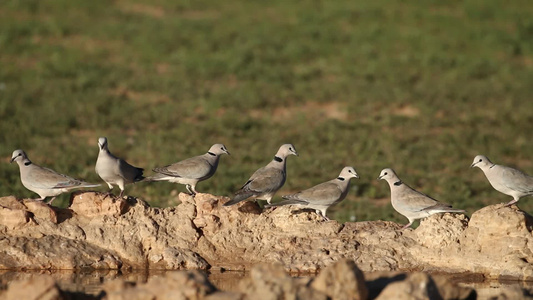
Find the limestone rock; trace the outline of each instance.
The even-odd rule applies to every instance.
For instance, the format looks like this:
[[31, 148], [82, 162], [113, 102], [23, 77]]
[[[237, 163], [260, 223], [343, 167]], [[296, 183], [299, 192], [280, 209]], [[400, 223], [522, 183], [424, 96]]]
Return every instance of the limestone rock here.
[[480, 299], [478, 293], [473, 288], [460, 286], [456, 283], [451, 282], [450, 278], [447, 276], [432, 275], [433, 280], [438, 288], [440, 296], [445, 300], [469, 300]]
[[532, 230], [533, 218], [526, 213], [518, 209], [516, 206], [506, 207], [502, 204], [498, 204], [483, 208], [472, 215], [468, 228], [465, 231], [465, 236], [461, 241], [464, 251], [470, 254], [469, 260], [476, 268], [472, 271], [482, 273], [493, 278], [510, 277], [531, 280], [533, 279], [533, 250], [532, 246], [533, 240]]
[[419, 245], [427, 248], [438, 249], [452, 246], [457, 244], [461, 238], [465, 230], [468, 226], [468, 217], [462, 214], [455, 214], [446, 213], [442, 214], [436, 214], [421, 220], [420, 226], [414, 230], [414, 234], [413, 237]]
[[33, 219], [38, 223], [42, 220], [46, 222], [50, 222], [56, 224], [58, 223], [58, 216], [56, 211], [49, 205], [42, 201], [38, 201], [30, 199], [25, 199], [21, 201], [25, 207], [33, 214]]
[[430, 276], [424, 273], [416, 272], [418, 273], [409, 274], [405, 280], [389, 284], [379, 295], [375, 300], [386, 300], [390, 299], [403, 300], [424, 300], [443, 299], [436, 285]]
[[129, 206], [127, 200], [120, 198], [116, 198], [109, 194], [105, 193], [90, 193], [77, 191], [73, 193], [71, 196], [69, 208], [77, 213], [77, 215], [89, 218], [103, 216], [105, 215], [117, 217], [123, 214]]
[[12, 229], [19, 228], [25, 225], [29, 222], [31, 217], [31, 213], [25, 210], [19, 209], [13, 209], [6, 207], [0, 207], [0, 219], [1, 225], [5, 226], [8, 229]]
[[19, 202], [14, 196], [9, 196], [0, 198], [0, 225], [4, 226], [7, 230], [3, 231], [11, 230], [22, 227], [30, 221], [32, 214], [28, 211], [24, 205]]
[[120, 258], [112, 253], [98, 247], [79, 240], [67, 239], [60, 236], [47, 235], [41, 238], [11, 237], [0, 237], [0, 269], [79, 269], [83, 268], [104, 269], [117, 269], [121, 267], [122, 263]]
[[368, 292], [364, 276], [362, 272], [353, 261], [347, 260], [342, 260], [325, 269], [312, 281], [311, 286], [312, 288], [325, 294], [332, 299], [346, 299], [363, 300], [368, 298]]
[[492, 205], [475, 212], [470, 220], [463, 214], [437, 214], [422, 220], [419, 228], [400, 231], [399, 224], [386, 221], [349, 222], [342, 224], [335, 221], [324, 221], [315, 212], [307, 212], [288, 206], [264, 210], [254, 202], [248, 201], [229, 207], [222, 206], [228, 198], [199, 193], [195, 197], [179, 193], [180, 206], [165, 208], [153, 208], [141, 199], [111, 197], [106, 194], [91, 192], [73, 193], [70, 207], [65, 209], [51, 207], [41, 202], [26, 200], [19, 201], [12, 197], [0, 197], [0, 267], [15, 268], [124, 268], [246, 270], [259, 263], [278, 263], [291, 273], [316, 273], [343, 259], [353, 260], [362, 271], [418, 270], [463, 273], [478, 273], [495, 278], [533, 279], [532, 217], [513, 206]]
[[[415, 247], [409, 247], [410, 254], [417, 259], [420, 266], [428, 269], [460, 273], [465, 272], [480, 273], [493, 278], [517, 278], [527, 280], [533, 279], [533, 252], [529, 245], [533, 243], [531, 231], [532, 217], [515, 207], [505, 207], [501, 204], [486, 207], [474, 213], [466, 226], [465, 221], [457, 215], [432, 216], [423, 221], [418, 229], [405, 235], [418, 241]], [[457, 219], [454, 222], [451, 218]]]
[[373, 289], [379, 288], [379, 291], [374, 290], [373, 295], [376, 300], [385, 299], [431, 300], [435, 299], [450, 300], [472, 300], [477, 299], [477, 295], [474, 289], [465, 287], [461, 287], [450, 282], [447, 277], [438, 276], [434, 277], [425, 273], [419, 272], [415, 272], [410, 274], [401, 273], [391, 274], [383, 274], [382, 277], [378, 277], [375, 281], [381, 281], [381, 286], [377, 287], [376, 283], [370, 285]]
[[[146, 202], [133, 198], [123, 199], [110, 197], [106, 194], [90, 192], [73, 193], [70, 207], [66, 209], [53, 208], [41, 202], [31, 201], [17, 201], [8, 197], [0, 198], [0, 206], [11, 215], [18, 217], [0, 221], [0, 231], [7, 234], [0, 239], [0, 244], [6, 245], [6, 250], [2, 249], [7, 255], [0, 257], [0, 267], [19, 268], [105, 268], [103, 269], [126, 267], [161, 269], [206, 269], [209, 265], [202, 257], [189, 249], [194, 248], [199, 237], [197, 229], [192, 222], [195, 212], [194, 204], [180, 205], [180, 211], [174, 208], [162, 209], [151, 208]], [[59, 260], [62, 256], [64, 261]]]
[[324, 300], [328, 299], [327, 295], [318, 291], [309, 288], [305, 285], [301, 284], [286, 273], [283, 266], [278, 264], [261, 264], [252, 268], [249, 278], [243, 279], [240, 283], [241, 291], [245, 294], [247, 299], [262, 299], [266, 300], [287, 299], [295, 299]]
[[155, 300], [174, 299], [206, 299], [207, 296], [216, 292], [217, 290], [208, 280], [205, 274], [198, 271], [185, 271], [181, 272], [172, 272], [168, 273], [163, 277], [157, 277], [149, 279], [147, 283], [135, 285], [128, 284], [120, 280], [109, 284], [103, 289], [106, 295], [104, 299], [111, 300], [134, 300], [151, 299]]

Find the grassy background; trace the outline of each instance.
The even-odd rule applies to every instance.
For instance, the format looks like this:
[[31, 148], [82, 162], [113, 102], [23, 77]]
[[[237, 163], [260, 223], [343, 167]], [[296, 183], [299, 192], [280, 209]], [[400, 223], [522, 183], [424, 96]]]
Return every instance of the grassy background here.
[[[101, 182], [94, 172], [98, 136], [108, 136], [111, 152], [152, 173], [149, 169], [206, 152], [212, 143], [224, 143], [233, 156], [224, 156], [214, 177], [197, 185], [199, 191], [229, 196], [242, 185], [253, 171], [269, 162], [281, 143], [292, 142], [301, 156], [288, 158], [288, 181], [277, 197], [334, 178], [345, 164], [354, 166], [362, 178], [354, 182], [346, 200], [328, 213], [338, 221], [383, 219], [406, 222], [390, 205], [388, 184], [375, 180], [382, 168], [392, 166], [406, 183], [438, 199], [472, 212], [483, 206], [512, 199], [493, 190], [479, 169], [468, 169], [475, 154], [487, 154], [494, 162], [513, 165], [533, 175], [533, 5], [528, 1], [352, 1], [200, 1], [8, 0], [0, 2], [0, 152], [4, 160], [0, 165], [0, 195], [37, 196], [21, 186], [17, 165], [8, 165], [13, 150], [23, 148], [34, 162], [91, 182]], [[185, 191], [184, 186], [168, 183], [129, 185], [126, 193], [146, 199], [154, 206], [175, 205], [177, 192]], [[533, 212], [533, 201], [526, 199], [519, 203], [524, 210]], [[61, 195], [56, 204], [65, 205], [69, 195]]]

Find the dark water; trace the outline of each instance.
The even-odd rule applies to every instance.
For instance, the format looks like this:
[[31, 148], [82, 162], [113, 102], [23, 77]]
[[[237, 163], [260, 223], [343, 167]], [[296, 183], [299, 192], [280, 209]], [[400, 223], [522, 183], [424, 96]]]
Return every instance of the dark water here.
[[[70, 270], [38, 271], [16, 271], [0, 270], [0, 291], [5, 290], [10, 282], [18, 280], [41, 276], [52, 276], [63, 291], [80, 292], [93, 295], [98, 295], [102, 290], [102, 285], [107, 282], [120, 278], [131, 282], [144, 283], [150, 278], [160, 277], [164, 276], [169, 272], [181, 272], [179, 271], [159, 271], [155, 270], [145, 271], [132, 271], [127, 273], [123, 273], [115, 270], [78, 272], [74, 272]], [[438, 274], [433, 276], [442, 276], [446, 277], [451, 281], [455, 282], [462, 286], [470, 287], [475, 289], [479, 299], [524, 299], [533, 294], [533, 282], [515, 281], [490, 281], [486, 280], [481, 276], [459, 276]], [[241, 280], [249, 274], [245, 272], [215, 272], [211, 273], [206, 273], [210, 281], [219, 289], [225, 291], [238, 291], [238, 285]]]

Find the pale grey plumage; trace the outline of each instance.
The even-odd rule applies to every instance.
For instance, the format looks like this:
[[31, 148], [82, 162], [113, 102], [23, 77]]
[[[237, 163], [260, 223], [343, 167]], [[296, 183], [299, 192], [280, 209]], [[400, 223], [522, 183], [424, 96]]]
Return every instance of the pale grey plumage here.
[[47, 197], [54, 197], [47, 203], [51, 205], [56, 196], [75, 188], [92, 187], [100, 186], [100, 184], [91, 184], [56, 172], [50, 169], [42, 167], [31, 162], [24, 151], [19, 149], [13, 152], [11, 162], [15, 161], [19, 165], [21, 182], [27, 189], [36, 193], [42, 198], [37, 200], [43, 200]]
[[135, 167], [131, 165], [122, 159], [118, 158], [109, 152], [107, 138], [103, 137], [98, 138], [99, 152], [95, 168], [96, 173], [106, 182], [110, 189], [110, 192], [113, 188], [113, 185], [117, 185], [121, 191], [118, 197], [122, 197], [124, 190], [124, 186], [127, 184], [134, 183], [143, 180], [143, 169]]
[[502, 193], [513, 197], [513, 199], [505, 205], [509, 206], [519, 201], [520, 198], [526, 196], [533, 195], [533, 177], [530, 176], [516, 169], [509, 167], [492, 163], [486, 156], [481, 155], [477, 155], [474, 159], [471, 167], [479, 167], [483, 172], [493, 188]]
[[197, 192], [195, 188], [197, 183], [208, 179], [213, 176], [217, 169], [220, 156], [223, 154], [230, 154], [223, 144], [214, 144], [209, 150], [208, 152], [202, 155], [186, 159], [182, 161], [166, 166], [153, 169], [156, 174], [145, 179], [147, 181], [166, 181], [184, 184], [191, 195], [195, 195]]
[[391, 202], [394, 209], [399, 213], [408, 218], [409, 222], [402, 229], [409, 227], [416, 219], [419, 219], [438, 213], [448, 212], [461, 213], [465, 210], [454, 209], [448, 204], [442, 203], [428, 196], [413, 189], [401, 181], [394, 171], [390, 167], [382, 170], [378, 179], [382, 179], [386, 180], [390, 187], [391, 191]]
[[338, 177], [329, 181], [317, 185], [310, 188], [291, 195], [286, 195], [282, 197], [287, 200], [265, 206], [265, 207], [289, 205], [296, 205], [301, 207], [314, 209], [316, 213], [323, 217], [326, 221], [330, 219], [326, 216], [326, 211], [329, 207], [338, 203], [344, 199], [348, 192], [351, 178], [359, 178], [359, 177], [354, 168], [348, 166], [343, 168]]
[[251, 197], [255, 197], [257, 199], [265, 200], [270, 204], [271, 200], [277, 191], [284, 185], [286, 178], [286, 160], [289, 155], [298, 155], [295, 148], [292, 144], [285, 144], [280, 147], [273, 160], [267, 165], [257, 170], [242, 187], [240, 190], [235, 193], [235, 197], [231, 200], [225, 203], [224, 206], [229, 206], [245, 200]]

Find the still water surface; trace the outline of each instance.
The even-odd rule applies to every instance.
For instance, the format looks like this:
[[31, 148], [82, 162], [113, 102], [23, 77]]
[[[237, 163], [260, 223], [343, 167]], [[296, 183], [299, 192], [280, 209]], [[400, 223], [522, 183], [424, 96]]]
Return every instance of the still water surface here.
[[[169, 272], [181, 272], [179, 271], [159, 271], [155, 270], [143, 271], [135, 271], [124, 273], [115, 270], [76, 272], [69, 270], [39, 271], [16, 271], [0, 270], [0, 290], [6, 289], [9, 283], [13, 281], [41, 276], [52, 276], [58, 284], [61, 289], [73, 292], [80, 292], [93, 295], [98, 295], [102, 290], [102, 285], [107, 282], [120, 278], [131, 282], [144, 283], [150, 278], [162, 277]], [[479, 299], [495, 299], [500, 298], [502, 294], [513, 295], [533, 295], [533, 282], [515, 281], [489, 281], [485, 280], [480, 276], [464, 276], [444, 275], [441, 274], [432, 276], [446, 276], [450, 280], [457, 283], [462, 286], [470, 287], [475, 289]], [[214, 273], [207, 273], [209, 279], [219, 290], [228, 291], [238, 291], [238, 283], [249, 274], [245, 272], [232, 272]]]

